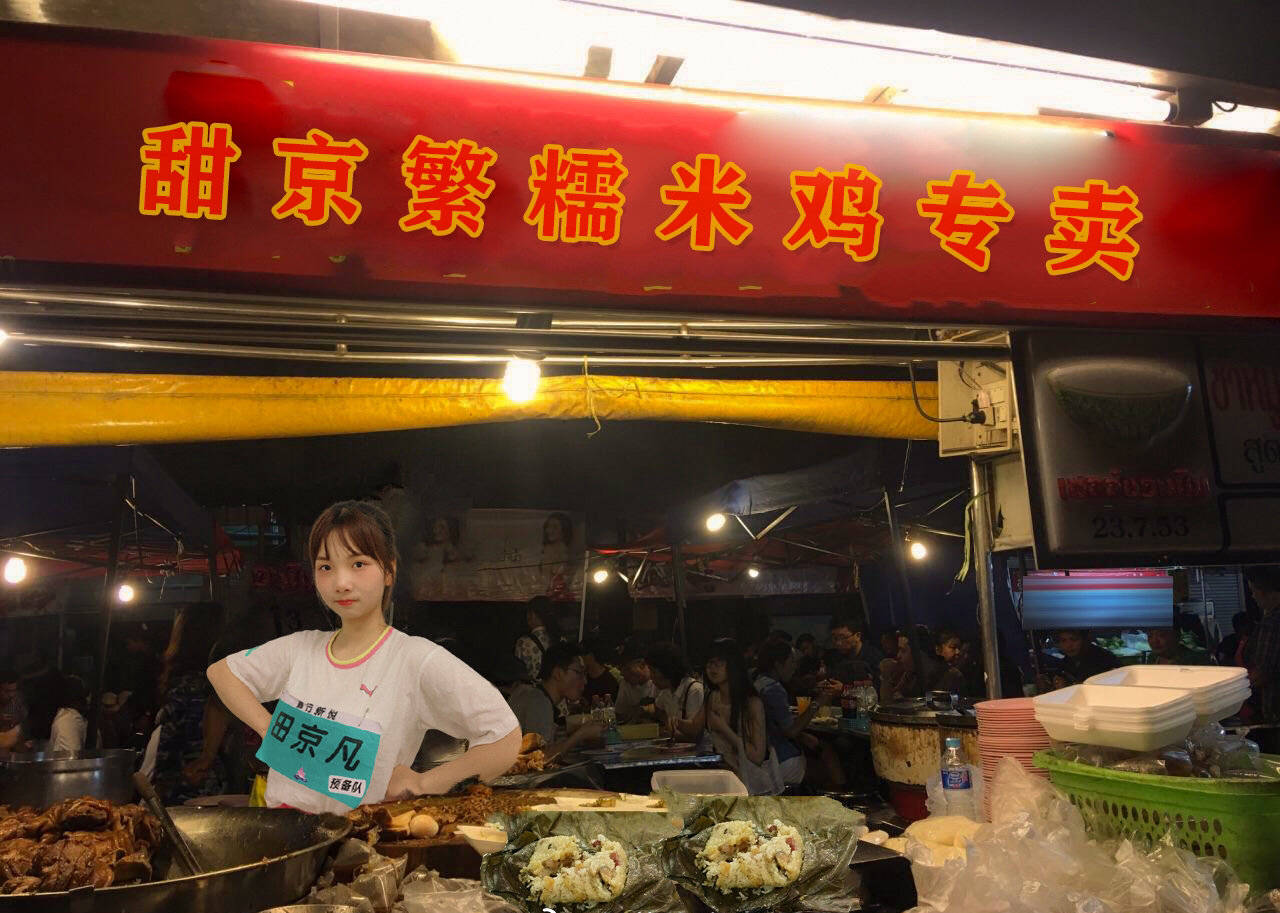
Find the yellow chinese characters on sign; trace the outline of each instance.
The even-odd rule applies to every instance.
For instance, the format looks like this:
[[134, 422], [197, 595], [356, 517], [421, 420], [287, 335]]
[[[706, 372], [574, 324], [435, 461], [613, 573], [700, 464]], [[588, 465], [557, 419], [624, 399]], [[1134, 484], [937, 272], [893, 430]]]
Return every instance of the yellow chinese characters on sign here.
[[856, 262], [870, 261], [877, 255], [883, 218], [877, 211], [881, 180], [860, 165], [847, 164], [842, 172], [833, 173], [821, 168], [810, 171], [793, 171], [790, 178], [792, 198], [799, 212], [797, 220], [783, 240], [783, 246], [793, 251], [806, 242], [815, 247], [821, 247], [833, 241], [843, 244], [846, 253]]
[[751, 233], [753, 226], [738, 214], [750, 204], [751, 196], [741, 184], [746, 176], [744, 169], [732, 161], [722, 164], [717, 154], [698, 154], [694, 164], [679, 162], [671, 168], [676, 184], [661, 185], [660, 196], [663, 202], [677, 208], [654, 232], [660, 240], [669, 241], [687, 230], [691, 249], [699, 251], [713, 251], [717, 235], [722, 236], [732, 244], [739, 245]]
[[495, 151], [466, 138], [441, 143], [422, 135], [417, 135], [403, 154], [401, 172], [412, 195], [408, 205], [408, 213], [399, 220], [400, 228], [406, 232], [427, 228], [437, 236], [449, 235], [459, 228], [474, 239], [480, 236], [484, 225], [485, 201], [496, 186], [485, 174], [498, 158]]
[[526, 223], [536, 227], [538, 238], [543, 241], [590, 242], [608, 246], [620, 238], [622, 210], [625, 198], [619, 187], [629, 172], [622, 164], [622, 156], [614, 149], [565, 148], [555, 144], [546, 144], [541, 154], [531, 157], [528, 184], [532, 196], [523, 218]]
[[1096, 264], [1124, 282], [1132, 275], [1139, 246], [1127, 233], [1144, 218], [1138, 208], [1138, 196], [1125, 184], [1112, 190], [1104, 180], [1087, 180], [1084, 187], [1056, 186], [1050, 212], [1055, 222], [1053, 233], [1045, 237], [1045, 250], [1058, 256], [1046, 262], [1047, 272], [1052, 276], [1068, 274]]
[[239, 159], [241, 151], [232, 141], [232, 131], [228, 124], [191, 121], [144, 129], [140, 156], [142, 163], [139, 196], [139, 212], [148, 215], [166, 215], [221, 220], [226, 218], [231, 163]]
[[325, 224], [332, 212], [348, 225], [354, 223], [361, 211], [361, 204], [353, 196], [353, 179], [357, 163], [366, 159], [369, 149], [356, 139], [336, 144], [333, 137], [319, 129], [311, 129], [305, 138], [276, 138], [273, 145], [276, 155], [285, 158], [284, 195], [270, 210], [278, 220], [294, 215], [310, 227]]
[[954, 170], [948, 180], [927, 182], [927, 196], [916, 201], [919, 216], [933, 219], [929, 231], [937, 237], [943, 250], [974, 270], [984, 272], [989, 269], [991, 256], [988, 245], [998, 232], [1000, 223], [1011, 222], [1015, 211], [1005, 200], [1005, 191], [995, 180], [977, 183], [974, 171]]

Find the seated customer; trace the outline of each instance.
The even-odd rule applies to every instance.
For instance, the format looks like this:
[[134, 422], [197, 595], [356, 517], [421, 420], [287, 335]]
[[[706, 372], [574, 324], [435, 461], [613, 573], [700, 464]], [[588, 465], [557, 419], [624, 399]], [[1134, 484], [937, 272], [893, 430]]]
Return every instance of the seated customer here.
[[617, 699], [621, 678], [620, 670], [607, 663], [613, 654], [601, 640], [591, 639], [582, 643], [584, 666], [587, 678], [584, 694], [584, 704], [588, 707], [594, 706], [598, 699], [612, 704]]
[[984, 693], [981, 669], [975, 669], [975, 665], [970, 659], [962, 639], [956, 632], [943, 630], [935, 638], [936, 654], [943, 664], [937, 671], [937, 677], [928, 690], [941, 690], [955, 695], [971, 697], [978, 696]]
[[800, 784], [805, 778], [807, 765], [805, 755], [797, 741], [805, 737], [814, 738], [804, 730], [821, 707], [830, 704], [837, 691], [835, 687], [819, 689], [818, 695], [802, 714], [793, 714], [789, 705], [789, 698], [783, 683], [791, 679], [797, 664], [797, 656], [788, 644], [781, 642], [765, 643], [759, 652], [757, 675], [754, 685], [764, 704], [767, 740], [776, 753], [784, 785]]
[[701, 750], [704, 740], [707, 747], [711, 742], [705, 731], [702, 711], [705, 695], [704, 685], [689, 674], [678, 649], [672, 644], [661, 643], [651, 646], [646, 654], [646, 663], [657, 691], [655, 703], [664, 731], [672, 731], [679, 739], [694, 742]]
[[1117, 667], [1121, 664], [1115, 656], [1094, 642], [1089, 631], [1082, 629], [1062, 629], [1057, 632], [1057, 645], [1064, 655], [1059, 671], [1055, 678], [1059, 678], [1067, 684], [1079, 684], [1091, 676]]
[[594, 721], [586, 723], [567, 736], [558, 739], [564, 722], [556, 708], [563, 700], [572, 703], [581, 698], [586, 678], [580, 647], [576, 644], [558, 643], [553, 645], [543, 654], [541, 668], [542, 681], [537, 685], [522, 683], [513, 690], [507, 701], [519, 721], [523, 734], [536, 733], [541, 736], [546, 746], [544, 752], [548, 760], [603, 735], [602, 725]]
[[638, 644], [633, 642], [624, 651], [620, 669], [622, 677], [614, 708], [619, 723], [630, 723], [652, 721], [657, 719], [654, 703], [657, 691], [643, 653]]
[[1151, 628], [1146, 631], [1151, 652], [1144, 657], [1144, 664], [1203, 665], [1208, 663], [1208, 655], [1205, 651], [1188, 647], [1183, 644], [1178, 631], [1173, 628]]

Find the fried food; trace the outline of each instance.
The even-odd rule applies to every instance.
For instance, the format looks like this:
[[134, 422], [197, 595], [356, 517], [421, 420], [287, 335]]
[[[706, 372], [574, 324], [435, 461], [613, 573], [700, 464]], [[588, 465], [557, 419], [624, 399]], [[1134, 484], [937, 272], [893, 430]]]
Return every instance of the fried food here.
[[463, 796], [428, 796], [381, 804], [361, 806], [347, 813], [353, 827], [351, 836], [363, 839], [370, 843], [391, 842], [409, 839], [413, 820], [416, 815], [428, 815], [437, 823], [437, 833], [428, 839], [443, 843], [453, 839], [457, 825], [483, 826], [495, 814], [513, 814], [536, 806], [554, 802], [554, 797], [544, 793], [515, 790], [494, 791], [484, 784], [472, 784]]

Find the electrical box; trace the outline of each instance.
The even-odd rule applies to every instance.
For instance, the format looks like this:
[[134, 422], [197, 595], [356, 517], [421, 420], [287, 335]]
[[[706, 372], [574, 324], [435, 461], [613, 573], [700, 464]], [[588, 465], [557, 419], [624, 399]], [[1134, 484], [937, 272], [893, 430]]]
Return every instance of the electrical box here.
[[997, 457], [988, 463], [988, 476], [992, 490], [991, 506], [993, 526], [993, 550], [1000, 551], [1027, 548], [1033, 546], [1033, 530], [1028, 488], [1021, 454], [1015, 452]]
[[949, 418], [982, 413], [982, 423], [964, 422], [945, 422], [938, 425], [940, 456], [993, 455], [1018, 451], [1016, 411], [1012, 388], [1012, 371], [1010, 362], [976, 361], [939, 361], [938, 366], [938, 397], [937, 414], [939, 418]]

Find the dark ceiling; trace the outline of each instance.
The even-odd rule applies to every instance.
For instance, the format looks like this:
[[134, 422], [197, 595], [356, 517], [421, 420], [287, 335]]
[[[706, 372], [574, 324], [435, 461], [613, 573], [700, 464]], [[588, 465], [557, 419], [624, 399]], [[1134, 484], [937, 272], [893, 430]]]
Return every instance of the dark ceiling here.
[[[667, 510], [741, 477], [804, 468], [851, 452], [860, 442], [854, 438], [706, 423], [609, 422], [592, 438], [593, 422], [546, 420], [357, 435], [156, 446], [149, 449], [197, 501], [209, 507], [269, 503], [297, 522], [306, 522], [334, 499], [367, 496], [387, 482], [399, 482], [425, 499], [427, 510], [469, 507], [555, 509], [585, 513], [606, 530], [625, 516], [638, 533], [646, 522], [661, 523]], [[967, 467], [963, 460], [939, 460], [934, 443], [913, 444], [906, 486], [965, 485]], [[884, 442], [878, 462], [883, 481], [895, 490], [901, 484], [905, 442]]]

